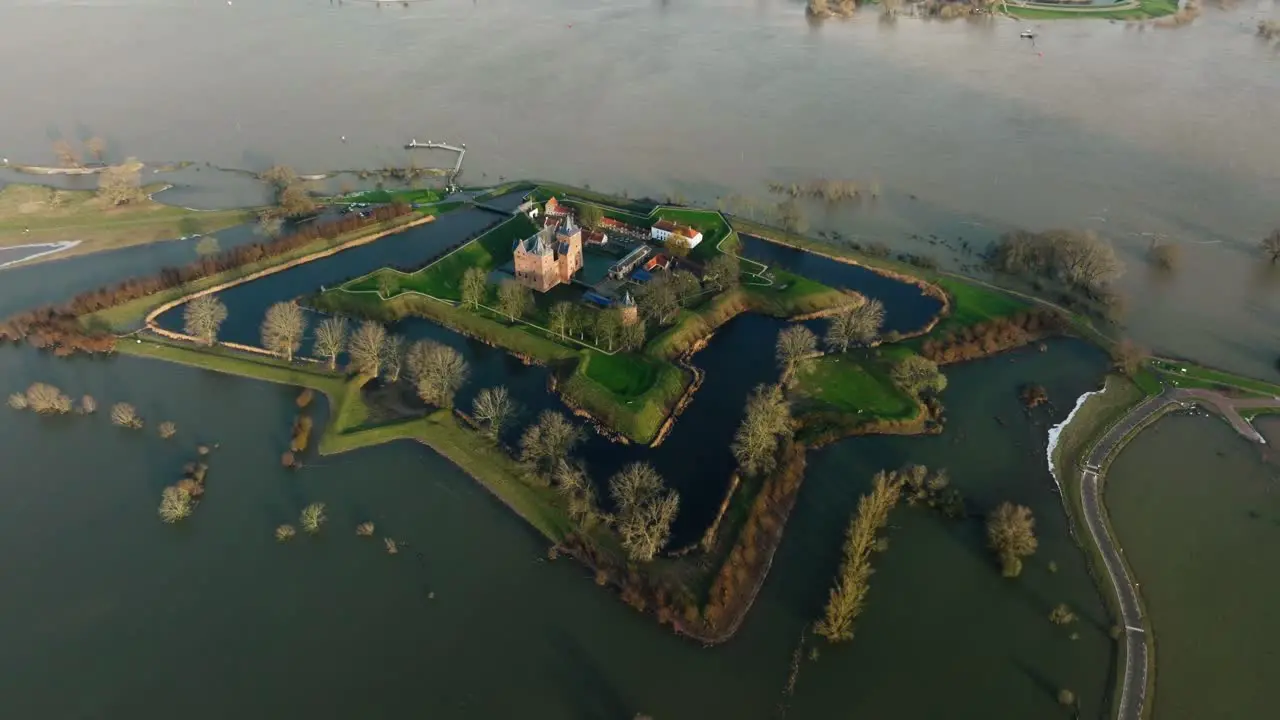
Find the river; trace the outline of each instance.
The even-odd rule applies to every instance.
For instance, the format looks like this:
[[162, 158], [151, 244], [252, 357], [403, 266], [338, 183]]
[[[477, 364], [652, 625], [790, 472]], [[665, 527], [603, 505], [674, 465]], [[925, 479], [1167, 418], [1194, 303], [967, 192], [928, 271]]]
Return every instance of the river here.
[[[1106, 362], [1094, 350], [1069, 340], [950, 370], [948, 433], [936, 438], [857, 438], [816, 453], [772, 577], [738, 639], [707, 651], [658, 630], [565, 562], [546, 563], [543, 542], [458, 471], [430, 452], [405, 442], [314, 462], [296, 474], [276, 467], [294, 409], [289, 390], [138, 359], [52, 361], [26, 349], [0, 348], [4, 394], [41, 379], [107, 401], [132, 400], [151, 424], [170, 418], [181, 428], [175, 441], [114, 429], [101, 417], [46, 420], [2, 409], [0, 450], [8, 460], [0, 487], [0, 571], [10, 582], [0, 603], [0, 694], [19, 717], [140, 717], [160, 707], [183, 716], [429, 714], [445, 717], [773, 717], [800, 629], [820, 612], [848, 515], [874, 470], [912, 460], [949, 468], [977, 511], [1009, 498], [1034, 508], [1041, 550], [1016, 584], [997, 577], [977, 519], [950, 526], [916, 507], [898, 510], [854, 644], [803, 662], [790, 716], [1052, 717], [1058, 687], [1071, 687], [1088, 717], [1100, 714], [1111, 671], [1104, 609], [1069, 537], [1043, 461], [1044, 429], [1096, 382]], [[1271, 207], [1280, 185], [1274, 50], [1251, 36], [1255, 17], [1276, 16], [1270, 4], [1215, 10], [1180, 31], [1143, 31], [1108, 22], [1045, 23], [1033, 48], [1009, 21], [806, 24], [800, 3], [781, 0], [650, 1], [494, 0], [332, 5], [321, 0], [267, 2], [8, 2], [0, 62], [24, 71], [0, 73], [0, 153], [15, 161], [50, 162], [53, 139], [105, 136], [109, 157], [196, 161], [160, 199], [201, 208], [259, 203], [261, 187], [202, 163], [258, 170], [280, 161], [305, 172], [405, 164], [408, 138], [469, 142], [465, 182], [529, 175], [708, 202], [733, 191], [764, 198], [766, 182], [831, 177], [880, 182], [879, 201], [808, 212], [813, 225], [912, 252], [943, 253], [927, 236], [982, 245], [1007, 227], [1089, 226], [1113, 240], [1131, 267], [1120, 285], [1131, 301], [1130, 332], [1154, 348], [1269, 377], [1280, 303], [1252, 248], [1276, 221]], [[0, 308], [10, 311], [191, 257], [190, 240], [0, 271]], [[197, 441], [218, 441], [207, 498], [182, 527], [161, 526], [153, 508]], [[322, 537], [277, 546], [269, 532], [311, 500], [328, 501], [332, 522]], [[1142, 267], [1149, 232], [1185, 245], [1181, 274], [1163, 279]], [[1015, 390], [1028, 380], [1047, 386], [1056, 408], [1027, 426]], [[394, 558], [350, 532], [364, 518], [409, 546]], [[740, 319], [704, 355], [733, 354], [733, 336], [766, 333]], [[1065, 631], [1045, 619], [1054, 603], [1069, 602], [1084, 621]], [[493, 352], [481, 377], [521, 370]], [[966, 254], [938, 255], [952, 267], [974, 262]], [[724, 381], [749, 386], [756, 378], [734, 373]], [[253, 239], [242, 227], [222, 243]]]

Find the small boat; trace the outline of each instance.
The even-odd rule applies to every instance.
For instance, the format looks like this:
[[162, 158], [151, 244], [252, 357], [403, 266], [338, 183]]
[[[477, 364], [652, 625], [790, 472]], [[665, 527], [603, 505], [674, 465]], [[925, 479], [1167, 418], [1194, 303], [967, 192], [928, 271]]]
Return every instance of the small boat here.
[[1020, 38], [1027, 39], [1033, 39], [1036, 37], [1036, 33], [1030, 29], [1025, 29], [1020, 34]]

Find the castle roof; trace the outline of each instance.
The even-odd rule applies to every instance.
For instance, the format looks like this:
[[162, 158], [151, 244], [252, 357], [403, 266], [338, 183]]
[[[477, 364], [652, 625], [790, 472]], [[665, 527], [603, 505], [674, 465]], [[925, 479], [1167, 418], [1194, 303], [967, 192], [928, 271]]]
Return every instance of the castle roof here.
[[515, 245], [515, 251], [539, 255], [544, 255], [553, 253], [553, 244], [550, 240], [548, 231], [544, 229], [523, 240], [516, 240]]
[[693, 238], [697, 235], [697, 231], [691, 227], [663, 219], [655, 223], [653, 227], [665, 231], [682, 235], [689, 238]]
[[624, 295], [620, 303], [624, 307], [630, 307], [635, 305], [634, 300], [628, 290]]

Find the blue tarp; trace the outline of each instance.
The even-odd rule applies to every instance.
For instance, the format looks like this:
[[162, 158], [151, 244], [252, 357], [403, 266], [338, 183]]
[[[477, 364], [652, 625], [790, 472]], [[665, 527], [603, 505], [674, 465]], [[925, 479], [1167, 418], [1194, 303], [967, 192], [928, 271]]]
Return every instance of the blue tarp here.
[[610, 299], [594, 292], [588, 292], [584, 293], [583, 298], [586, 301], [599, 305], [603, 307], [607, 307], [612, 304]]
[[651, 273], [642, 269], [637, 269], [632, 273], [631, 278], [635, 281], [641, 283], [647, 282], [652, 277]]

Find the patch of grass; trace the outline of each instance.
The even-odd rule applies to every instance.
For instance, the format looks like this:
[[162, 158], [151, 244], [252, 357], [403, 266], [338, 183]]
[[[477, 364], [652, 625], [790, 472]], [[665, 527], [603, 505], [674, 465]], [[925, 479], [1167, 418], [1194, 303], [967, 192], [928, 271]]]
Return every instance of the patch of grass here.
[[668, 362], [634, 354], [618, 354], [613, 356], [587, 351], [561, 387], [566, 397], [633, 441], [643, 443], [651, 442], [679, 399], [689, 381], [684, 371]]
[[784, 270], [774, 269], [772, 273], [774, 280], [774, 285], [746, 284], [742, 286], [752, 310], [776, 317], [788, 317], [830, 309], [849, 302], [850, 297], [842, 292], [818, 282]]
[[1139, 8], [1124, 10], [1075, 11], [1046, 8], [1022, 8], [1011, 5], [1007, 6], [1008, 13], [1015, 17], [1026, 19], [1061, 20], [1085, 20], [1089, 19], [1104, 20], [1138, 20], [1158, 17], [1172, 14], [1178, 10], [1178, 0], [1140, 0]]
[[370, 190], [337, 197], [332, 199], [335, 203], [344, 204], [360, 203], [379, 204], [386, 204], [394, 202], [402, 202], [410, 204], [424, 204], [441, 202], [445, 199], [446, 195], [442, 189], [426, 188], [422, 189], [385, 190]]
[[488, 272], [510, 261], [513, 256], [513, 244], [517, 240], [529, 237], [538, 229], [525, 215], [519, 215], [493, 228], [457, 250], [414, 274], [400, 278], [400, 288], [456, 301], [461, 300], [460, 283], [464, 272], [471, 267], [477, 267]]
[[888, 368], [884, 361], [844, 354], [823, 356], [810, 362], [805, 372], [800, 375], [795, 391], [800, 397], [838, 411], [857, 414], [868, 419], [882, 418], [896, 420], [914, 417], [918, 408], [913, 399], [895, 385], [889, 377]]
[[1151, 370], [1176, 387], [1190, 388], [1221, 389], [1225, 387], [1244, 391], [1268, 397], [1280, 396], [1280, 385], [1179, 361], [1157, 359], [1150, 362]]
[[1009, 316], [1032, 307], [1029, 302], [1003, 292], [943, 275], [936, 280], [937, 284], [944, 288], [951, 298], [952, 304], [951, 314], [939, 326], [939, 330], [945, 330], [972, 325], [995, 318]]
[[[48, 260], [170, 239], [198, 233], [210, 233], [246, 222], [252, 218], [252, 212], [244, 210], [201, 211], [166, 205], [147, 199], [116, 208], [105, 207], [90, 190], [58, 190], [38, 185], [12, 184], [0, 189], [0, 247], [15, 245], [75, 240], [81, 241], [76, 247], [48, 257]], [[163, 184], [144, 187], [144, 192], [155, 192], [164, 188]]]
[[691, 226], [703, 233], [703, 240], [691, 253], [691, 257], [696, 260], [708, 260], [716, 255], [719, 243], [733, 231], [728, 222], [719, 211], [661, 206], [654, 211], [652, 221], [663, 219]]

